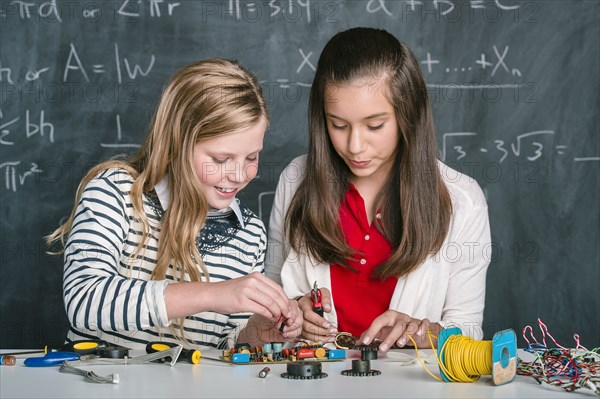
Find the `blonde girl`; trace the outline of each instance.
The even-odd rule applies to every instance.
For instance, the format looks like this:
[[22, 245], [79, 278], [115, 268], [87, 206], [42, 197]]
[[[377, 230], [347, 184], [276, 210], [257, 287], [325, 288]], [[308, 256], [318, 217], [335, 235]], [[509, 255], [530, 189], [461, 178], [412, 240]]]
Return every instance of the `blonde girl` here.
[[[74, 208], [68, 220], [48, 237], [48, 243], [62, 242], [64, 253], [64, 302], [71, 326], [67, 340], [97, 338], [132, 348], [144, 346], [148, 341], [161, 340], [201, 346], [224, 348], [239, 342], [254, 344], [292, 339], [300, 333], [301, 315], [294, 301], [289, 301], [280, 286], [263, 275], [263, 264], [266, 248], [265, 228], [255, 214], [235, 197], [257, 175], [258, 159], [268, 122], [268, 116], [260, 87], [255, 77], [236, 63], [228, 60], [212, 59], [188, 65], [175, 74], [166, 87], [157, 107], [147, 139], [137, 155], [129, 161], [107, 161], [93, 168], [84, 178], [79, 187]], [[288, 320], [281, 334], [279, 328], [282, 319]]]

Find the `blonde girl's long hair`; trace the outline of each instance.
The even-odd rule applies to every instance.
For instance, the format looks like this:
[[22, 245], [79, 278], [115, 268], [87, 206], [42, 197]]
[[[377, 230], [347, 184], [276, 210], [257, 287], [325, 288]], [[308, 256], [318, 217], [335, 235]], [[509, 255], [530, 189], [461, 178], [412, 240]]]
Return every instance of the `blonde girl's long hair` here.
[[399, 142], [391, 172], [381, 191], [377, 195], [374, 208], [366, 210], [373, 215], [378, 208], [383, 214], [382, 225], [377, 227], [392, 245], [391, 256], [374, 270], [374, 277], [404, 276], [418, 267], [429, 255], [438, 251], [442, 245], [449, 228], [452, 209], [450, 196], [437, 166], [437, 149], [435, 131], [426, 85], [416, 59], [410, 49], [387, 31], [370, 28], [355, 28], [337, 34], [327, 44], [321, 54], [311, 89], [309, 104], [309, 146], [306, 169], [306, 177], [300, 184], [292, 200], [286, 216], [286, 232], [293, 250], [305, 252], [321, 263], [347, 265], [347, 261], [354, 253], [343, 236], [339, 223], [339, 205], [349, 187], [351, 172], [335, 150], [329, 137], [324, 114], [324, 101], [336, 101], [325, 96], [327, 85], [346, 85], [362, 81], [383, 81], [387, 96], [395, 111], [399, 133]]
[[209, 274], [202, 260], [196, 245], [196, 235], [204, 224], [208, 210], [208, 205], [201, 191], [193, 162], [194, 146], [204, 141], [254, 126], [262, 118], [269, 119], [260, 85], [254, 76], [234, 61], [219, 59], [210, 59], [188, 65], [176, 73], [166, 86], [156, 109], [149, 133], [143, 146], [137, 155], [128, 161], [106, 161], [91, 169], [82, 180], [77, 191], [75, 205], [68, 220], [45, 239], [49, 245], [61, 242], [63, 252], [66, 240], [71, 230], [76, 208], [85, 187], [98, 173], [110, 168], [124, 168], [132, 174], [134, 182], [130, 192], [135, 215], [142, 223], [146, 238], [141, 240], [131, 258], [138, 258], [142, 252], [151, 230], [143, 208], [143, 195], [151, 190], [166, 176], [169, 183], [170, 204], [161, 221], [157, 264], [152, 273], [152, 280], [164, 279], [171, 263], [175, 271], [174, 281], [184, 281], [188, 275], [190, 281], [209, 281]]

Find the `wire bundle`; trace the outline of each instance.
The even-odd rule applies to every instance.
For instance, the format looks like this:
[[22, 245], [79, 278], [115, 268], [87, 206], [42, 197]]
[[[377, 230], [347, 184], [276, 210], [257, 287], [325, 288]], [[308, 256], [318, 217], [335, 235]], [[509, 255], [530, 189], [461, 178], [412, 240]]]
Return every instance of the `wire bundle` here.
[[481, 375], [492, 375], [492, 341], [475, 341], [470, 337], [459, 335], [453, 335], [448, 338], [441, 349], [440, 356], [445, 360], [442, 363], [438, 357], [438, 362], [441, 368], [451, 382], [474, 382], [478, 380]]
[[88, 360], [67, 362], [73, 364], [98, 365], [128, 365], [141, 364], [167, 358], [171, 359], [170, 365], [174, 366], [182, 350], [183, 346], [178, 344], [177, 346], [164, 350], [155, 352], [148, 354], [135, 357], [130, 357], [126, 356], [123, 358], [96, 358]]
[[64, 362], [59, 369], [60, 372], [65, 373], [75, 374], [83, 376], [87, 382], [98, 383], [106, 383], [119, 384], [119, 375], [115, 373], [108, 376], [104, 377], [98, 375], [92, 371], [87, 371], [70, 365], [66, 362]]
[[[562, 346], [552, 337], [543, 321], [538, 319], [539, 326], [542, 333], [542, 343], [538, 342], [533, 334], [531, 326], [526, 326], [523, 330], [523, 336], [528, 345], [526, 351], [536, 356], [534, 361], [528, 362], [518, 359], [517, 374], [532, 377], [540, 384], [544, 383], [562, 388], [571, 393], [580, 388], [586, 388], [600, 396], [600, 348], [589, 350], [580, 344], [580, 339], [578, 335], [573, 335], [577, 346], [573, 349], [569, 349]], [[547, 335], [557, 347], [549, 348], [546, 341]], [[528, 339], [527, 334], [532, 338], [533, 342]]]

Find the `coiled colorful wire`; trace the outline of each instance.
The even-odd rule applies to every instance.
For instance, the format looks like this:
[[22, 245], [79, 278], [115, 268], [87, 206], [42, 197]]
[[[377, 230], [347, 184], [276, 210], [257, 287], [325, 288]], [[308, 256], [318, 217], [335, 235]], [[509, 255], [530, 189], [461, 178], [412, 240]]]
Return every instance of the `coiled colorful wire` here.
[[[539, 384], [544, 383], [562, 388], [569, 392], [582, 388], [587, 388], [600, 397], [600, 347], [589, 350], [580, 344], [579, 336], [575, 333], [574, 338], [577, 346], [573, 349], [568, 349], [559, 344], [549, 332], [547, 326], [538, 318], [539, 327], [542, 333], [542, 343], [538, 342], [533, 333], [533, 329], [527, 325], [523, 330], [523, 336], [528, 345], [526, 351], [535, 355], [536, 359], [530, 362], [519, 359], [517, 367], [517, 375], [532, 376]], [[557, 347], [549, 348], [546, 341], [547, 335]], [[533, 343], [528, 339], [527, 334], [532, 338]]]

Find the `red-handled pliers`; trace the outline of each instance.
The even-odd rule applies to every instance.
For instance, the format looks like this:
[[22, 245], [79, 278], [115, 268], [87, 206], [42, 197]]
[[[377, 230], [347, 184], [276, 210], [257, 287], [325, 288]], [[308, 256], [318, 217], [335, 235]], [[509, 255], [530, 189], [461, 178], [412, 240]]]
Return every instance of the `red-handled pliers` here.
[[311, 291], [311, 299], [313, 303], [313, 311], [323, 317], [322, 295], [321, 290], [318, 288], [316, 280]]

